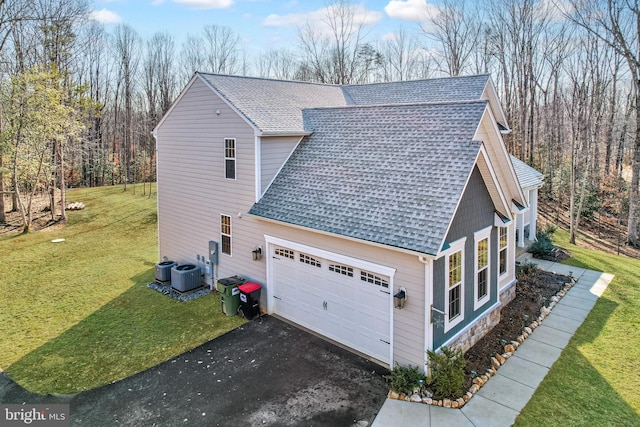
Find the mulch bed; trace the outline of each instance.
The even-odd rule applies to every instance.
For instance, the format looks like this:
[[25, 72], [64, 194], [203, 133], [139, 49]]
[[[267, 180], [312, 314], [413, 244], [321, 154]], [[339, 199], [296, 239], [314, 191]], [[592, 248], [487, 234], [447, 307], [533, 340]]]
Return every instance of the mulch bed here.
[[560, 275], [537, 269], [524, 269], [517, 274], [516, 294], [515, 298], [501, 310], [501, 320], [494, 328], [465, 353], [465, 358], [467, 359], [465, 385], [466, 390], [471, 387], [473, 378], [484, 373], [491, 368], [491, 357], [504, 353], [504, 345], [516, 340], [524, 328], [540, 316], [542, 306], [548, 306], [551, 301], [551, 297], [555, 295], [571, 280], [568, 276]]

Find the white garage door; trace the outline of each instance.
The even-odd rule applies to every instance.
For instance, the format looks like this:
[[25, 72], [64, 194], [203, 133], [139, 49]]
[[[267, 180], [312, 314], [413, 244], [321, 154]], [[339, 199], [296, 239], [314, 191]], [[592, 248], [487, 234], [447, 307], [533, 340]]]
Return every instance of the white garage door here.
[[312, 254], [282, 246], [271, 245], [269, 257], [273, 294], [273, 310], [276, 314], [383, 362], [390, 364], [390, 278], [343, 262], [337, 262], [328, 257], [322, 258]]

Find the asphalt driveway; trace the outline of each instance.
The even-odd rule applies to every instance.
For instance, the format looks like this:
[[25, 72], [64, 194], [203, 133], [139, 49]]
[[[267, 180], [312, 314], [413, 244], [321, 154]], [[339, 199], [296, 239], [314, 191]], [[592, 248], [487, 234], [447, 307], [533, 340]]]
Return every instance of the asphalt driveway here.
[[383, 376], [389, 372], [380, 366], [277, 319], [265, 316], [158, 366], [118, 382], [72, 396], [57, 397], [33, 395], [0, 374], [0, 403], [70, 403], [71, 426], [304, 426], [369, 426], [385, 400], [387, 389]]

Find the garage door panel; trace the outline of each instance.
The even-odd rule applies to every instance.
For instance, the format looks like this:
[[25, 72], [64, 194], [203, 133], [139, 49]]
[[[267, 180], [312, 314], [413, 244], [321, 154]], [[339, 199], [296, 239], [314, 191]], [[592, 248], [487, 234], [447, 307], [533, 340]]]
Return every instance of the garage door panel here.
[[364, 273], [355, 267], [334, 262], [333, 260], [315, 256], [311, 253], [300, 252], [274, 245], [270, 257], [274, 295], [274, 312], [294, 322], [382, 361], [389, 362], [390, 320], [389, 292], [381, 286], [388, 284], [389, 277], [380, 277], [368, 272]]

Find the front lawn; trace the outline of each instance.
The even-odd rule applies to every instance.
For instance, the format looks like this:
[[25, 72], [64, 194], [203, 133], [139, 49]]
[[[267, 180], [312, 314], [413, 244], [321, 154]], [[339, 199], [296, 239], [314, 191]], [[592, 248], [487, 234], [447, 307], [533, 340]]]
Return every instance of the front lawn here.
[[[68, 200], [85, 202], [85, 210], [68, 212], [69, 222], [65, 228], [9, 237], [0, 237], [0, 370], [4, 369], [14, 380], [31, 391], [42, 393], [73, 393], [112, 382], [153, 366], [216, 337], [242, 324], [242, 319], [235, 317], [229, 318], [221, 314], [219, 301], [213, 294], [188, 302], [177, 302], [145, 287], [154, 277], [154, 267], [158, 257], [156, 199], [117, 186], [74, 190], [68, 193]], [[64, 237], [62, 244], [50, 242]]]
[[566, 264], [616, 274], [614, 279], [563, 352], [518, 418], [516, 426], [611, 426], [640, 426], [640, 400], [637, 395], [640, 377], [640, 260], [608, 254], [603, 252], [586, 249], [568, 243], [568, 232], [558, 230], [555, 235], [555, 244], [570, 250], [573, 254]]

